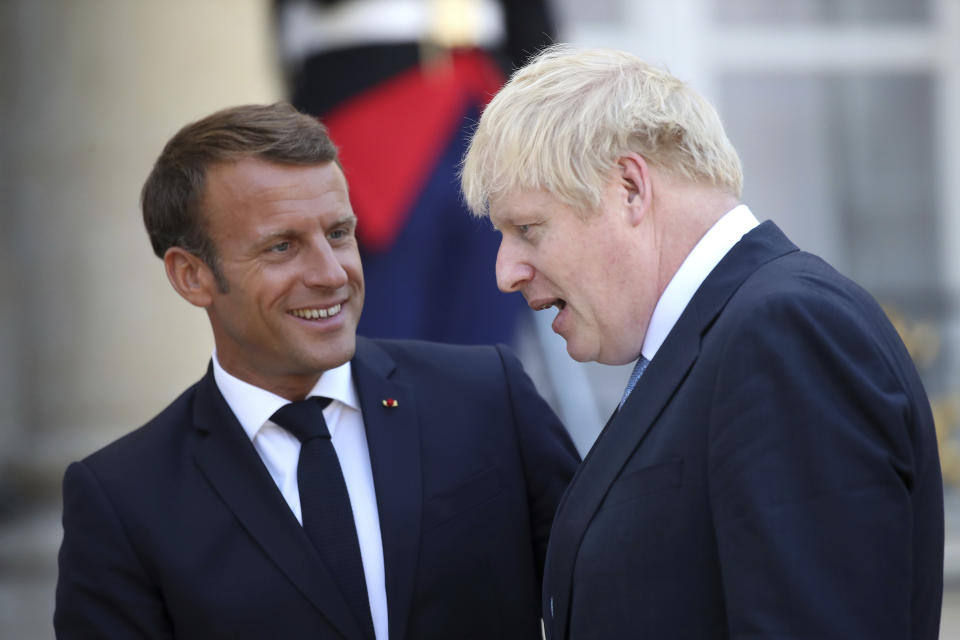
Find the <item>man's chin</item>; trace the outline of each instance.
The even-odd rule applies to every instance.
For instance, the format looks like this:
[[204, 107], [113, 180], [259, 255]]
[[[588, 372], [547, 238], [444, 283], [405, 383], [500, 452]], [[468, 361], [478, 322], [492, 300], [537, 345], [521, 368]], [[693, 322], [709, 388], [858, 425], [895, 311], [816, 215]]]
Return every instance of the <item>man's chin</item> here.
[[575, 340], [565, 338], [567, 353], [574, 360], [582, 363], [591, 362], [595, 362], [606, 365], [615, 366], [626, 364], [635, 360], [638, 356], [631, 356], [625, 353], [610, 353], [610, 350], [604, 351], [601, 345], [591, 344], [584, 344]]
[[294, 356], [299, 362], [301, 368], [306, 372], [307, 370], [320, 375], [325, 371], [339, 367], [352, 359], [356, 350], [356, 342], [355, 335], [350, 335], [349, 337], [345, 336], [333, 343], [316, 344], [306, 345], [305, 349]]
[[568, 355], [574, 360], [578, 362], [588, 362], [596, 360], [596, 354], [588, 352], [582, 345], [578, 345], [575, 341], [571, 340], [565, 338], [566, 342], [566, 347]]
[[321, 370], [321, 372], [339, 367], [351, 360], [356, 352], [354, 341], [349, 347], [332, 353], [318, 354], [316, 360]]

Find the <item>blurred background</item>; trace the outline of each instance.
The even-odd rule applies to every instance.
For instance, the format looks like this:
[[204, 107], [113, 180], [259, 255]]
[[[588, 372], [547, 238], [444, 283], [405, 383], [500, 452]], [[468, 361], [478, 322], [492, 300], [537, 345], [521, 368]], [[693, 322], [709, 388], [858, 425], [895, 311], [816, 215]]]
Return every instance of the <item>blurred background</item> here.
[[204, 372], [213, 345], [205, 315], [176, 296], [150, 250], [138, 208], [139, 189], [163, 144], [182, 125], [227, 105], [290, 99], [326, 121], [341, 149], [359, 220], [369, 292], [361, 331], [371, 335], [401, 335], [461, 342], [505, 341], [514, 344], [541, 391], [563, 418], [581, 451], [587, 450], [618, 399], [630, 368], [575, 364], [549, 329], [552, 313], [532, 314], [518, 297], [497, 295], [492, 270], [497, 241], [486, 224], [462, 213], [453, 172], [471, 122], [512, 66], [550, 39], [629, 50], [687, 80], [716, 104], [745, 165], [745, 201], [760, 219], [774, 219], [799, 246], [821, 255], [872, 292], [884, 304], [915, 357], [936, 415], [947, 496], [946, 580], [943, 638], [960, 638], [960, 15], [960, 0], [375, 0], [3, 0], [0, 4], [0, 394], [0, 638], [50, 638], [59, 540], [60, 480], [65, 466], [151, 418]]

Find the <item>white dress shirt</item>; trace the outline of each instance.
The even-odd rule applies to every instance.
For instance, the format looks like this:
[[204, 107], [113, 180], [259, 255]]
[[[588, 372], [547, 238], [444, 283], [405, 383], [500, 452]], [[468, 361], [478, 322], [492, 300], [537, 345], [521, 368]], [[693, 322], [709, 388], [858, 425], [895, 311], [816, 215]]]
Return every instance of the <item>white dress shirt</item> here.
[[656, 305], [650, 319], [641, 354], [651, 361], [698, 289], [710, 273], [741, 238], [759, 224], [757, 220], [747, 206], [741, 204], [725, 214], [714, 224], [693, 248], [668, 284]]
[[[323, 396], [333, 400], [322, 412], [341, 466], [351, 505], [359, 543], [376, 640], [388, 640], [388, 620], [383, 551], [376, 497], [363, 419], [351, 371], [352, 366], [348, 363], [324, 372], [308, 396]], [[221, 393], [246, 433], [297, 520], [302, 524], [297, 469], [301, 444], [297, 437], [269, 420], [275, 411], [290, 402], [286, 399], [234, 377], [222, 368], [214, 350], [212, 361], [215, 381]]]

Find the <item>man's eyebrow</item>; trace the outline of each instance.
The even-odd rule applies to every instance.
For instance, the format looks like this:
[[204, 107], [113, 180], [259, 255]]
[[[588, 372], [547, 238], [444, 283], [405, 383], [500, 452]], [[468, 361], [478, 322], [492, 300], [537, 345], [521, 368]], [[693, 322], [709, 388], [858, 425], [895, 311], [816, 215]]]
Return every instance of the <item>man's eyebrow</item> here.
[[265, 234], [258, 238], [257, 242], [267, 242], [278, 239], [287, 238], [297, 235], [298, 232], [292, 229], [282, 229], [280, 230], [272, 231]]
[[339, 219], [334, 222], [332, 226], [338, 226], [346, 224], [356, 225], [358, 220], [356, 214], [350, 214]]

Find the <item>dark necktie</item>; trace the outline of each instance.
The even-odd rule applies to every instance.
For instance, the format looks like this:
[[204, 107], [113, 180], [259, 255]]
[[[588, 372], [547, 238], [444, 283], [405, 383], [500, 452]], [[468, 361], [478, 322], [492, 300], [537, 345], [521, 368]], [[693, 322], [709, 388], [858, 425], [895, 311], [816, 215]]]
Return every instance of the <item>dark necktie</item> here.
[[302, 442], [297, 471], [303, 526], [309, 538], [333, 576], [365, 635], [372, 640], [375, 636], [373, 626], [358, 539], [348, 493], [338, 458], [321, 410], [331, 401], [327, 398], [313, 397], [306, 400], [287, 404], [274, 413], [270, 420], [286, 429]]

